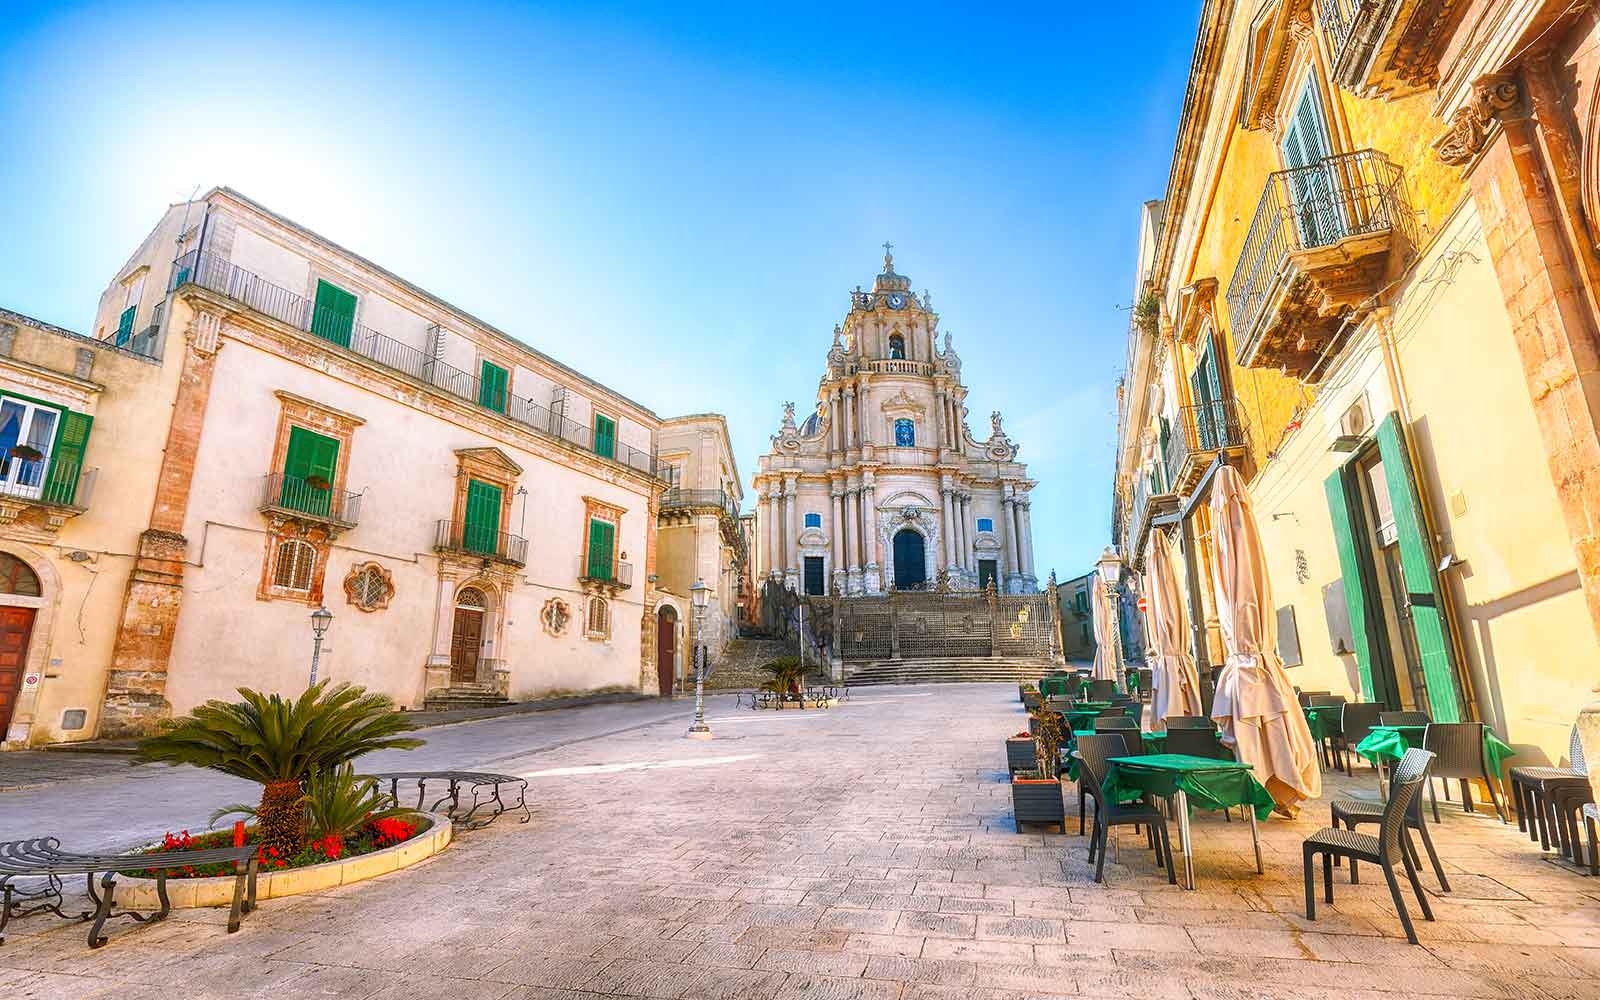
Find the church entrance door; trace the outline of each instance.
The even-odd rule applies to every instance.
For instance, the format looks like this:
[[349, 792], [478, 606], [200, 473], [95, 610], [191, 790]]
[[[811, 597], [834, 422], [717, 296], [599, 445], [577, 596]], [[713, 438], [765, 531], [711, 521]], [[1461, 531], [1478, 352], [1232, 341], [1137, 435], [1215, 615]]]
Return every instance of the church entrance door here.
[[922, 536], [914, 530], [907, 528], [898, 532], [893, 538], [894, 566], [894, 585], [896, 590], [908, 590], [923, 589], [926, 583], [925, 545]]

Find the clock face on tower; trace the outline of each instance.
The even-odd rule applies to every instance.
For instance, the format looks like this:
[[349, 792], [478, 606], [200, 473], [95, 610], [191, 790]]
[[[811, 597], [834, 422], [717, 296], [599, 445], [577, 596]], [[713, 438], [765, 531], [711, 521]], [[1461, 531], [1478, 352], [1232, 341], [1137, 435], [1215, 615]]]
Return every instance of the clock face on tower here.
[[901, 293], [896, 292], [889, 295], [887, 299], [887, 303], [891, 309], [899, 310], [904, 308], [906, 304], [906, 297]]

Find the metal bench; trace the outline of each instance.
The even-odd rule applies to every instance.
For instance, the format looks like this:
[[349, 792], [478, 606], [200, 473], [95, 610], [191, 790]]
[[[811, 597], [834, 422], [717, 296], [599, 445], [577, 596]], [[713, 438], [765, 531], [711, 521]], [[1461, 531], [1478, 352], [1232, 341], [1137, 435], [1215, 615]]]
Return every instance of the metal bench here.
[[[479, 829], [490, 824], [505, 812], [519, 808], [525, 813], [520, 822], [527, 823], [531, 821], [531, 812], [526, 800], [527, 780], [518, 776], [488, 772], [453, 771], [385, 772], [368, 776], [389, 784], [389, 796], [400, 805], [400, 783], [416, 781], [416, 810], [434, 812], [447, 802], [451, 805], [445, 812], [453, 822], [461, 824], [468, 829]], [[463, 787], [471, 792], [471, 805], [463, 813], [461, 799]], [[446, 789], [429, 803], [427, 785], [431, 782], [437, 794], [442, 786]], [[511, 792], [502, 797], [502, 786], [508, 786], [517, 795], [514, 802], [507, 801]], [[474, 821], [478, 811], [492, 805], [494, 811]]]
[[[87, 937], [90, 948], [99, 948], [108, 942], [100, 932], [108, 919], [127, 916], [138, 922], [157, 922], [167, 917], [172, 907], [166, 891], [166, 870], [214, 864], [234, 864], [236, 881], [227, 932], [238, 931], [242, 915], [256, 909], [257, 848], [253, 847], [231, 847], [146, 854], [80, 854], [62, 851], [57, 837], [41, 838], [0, 843], [0, 944], [4, 944], [4, 929], [11, 920], [47, 910], [66, 920], [93, 921]], [[153, 871], [161, 907], [154, 913], [143, 914], [130, 910], [113, 912], [116, 874]], [[74, 914], [65, 910], [62, 877], [85, 875], [87, 893], [96, 908]], [[28, 878], [43, 878], [46, 884], [37, 890], [22, 890], [14, 883]], [[95, 875], [101, 874], [98, 892]]]

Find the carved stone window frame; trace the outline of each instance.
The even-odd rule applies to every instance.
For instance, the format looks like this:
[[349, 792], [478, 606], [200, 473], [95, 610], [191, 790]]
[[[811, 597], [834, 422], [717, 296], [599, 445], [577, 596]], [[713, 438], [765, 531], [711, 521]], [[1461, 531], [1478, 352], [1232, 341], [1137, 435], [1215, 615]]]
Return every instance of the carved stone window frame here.
[[[395, 593], [395, 588], [392, 573], [381, 564], [374, 561], [366, 561], [353, 564], [346, 575], [343, 586], [348, 604], [363, 612], [370, 613], [387, 609]], [[380, 577], [382, 584], [382, 595], [369, 603], [363, 603], [359, 598], [362, 578], [375, 573]]]
[[[280, 510], [267, 515], [269, 526], [264, 545], [261, 570], [256, 597], [261, 601], [284, 600], [315, 606], [322, 604], [329, 551], [337, 530], [332, 526], [310, 518], [302, 519]], [[346, 491], [349, 464], [355, 430], [365, 422], [364, 418], [284, 390], [276, 390], [274, 394], [281, 405], [267, 475], [281, 473], [287, 456], [291, 431], [295, 427], [337, 440], [339, 445], [331, 489], [336, 494]], [[315, 555], [310, 591], [302, 591], [276, 586], [274, 579], [279, 550], [288, 540], [300, 540], [312, 545]]]
[[490, 447], [460, 449], [455, 452], [458, 460], [455, 491], [451, 517], [453, 525], [464, 525], [469, 481], [474, 480], [498, 487], [501, 491], [500, 532], [507, 533], [518, 481], [524, 469], [499, 448]]
[[[614, 541], [612, 565], [613, 579], [610, 583], [584, 579], [585, 591], [603, 593], [612, 598], [622, 589], [617, 577], [617, 570], [625, 554], [623, 550], [622, 521], [627, 509], [585, 494], [582, 498], [585, 506], [581, 546], [579, 554], [579, 565], [586, 574], [590, 542], [591, 527], [596, 520], [613, 525]], [[587, 635], [587, 612], [585, 619]]]
[[[589, 594], [586, 598], [584, 610], [584, 638], [594, 641], [609, 642], [612, 632], [612, 623], [614, 618], [609, 598], [601, 594]], [[602, 619], [597, 626], [596, 619], [597, 615]]]

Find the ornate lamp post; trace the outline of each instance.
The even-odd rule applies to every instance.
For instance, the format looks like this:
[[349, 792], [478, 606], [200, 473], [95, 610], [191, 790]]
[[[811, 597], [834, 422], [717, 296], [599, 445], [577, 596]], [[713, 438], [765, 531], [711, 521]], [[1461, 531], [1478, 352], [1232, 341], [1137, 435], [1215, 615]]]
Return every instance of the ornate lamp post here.
[[709, 600], [710, 588], [698, 577], [691, 588], [694, 630], [693, 652], [695, 659], [695, 718], [686, 736], [692, 739], [711, 739], [713, 735], [704, 718], [703, 686], [705, 651], [702, 641], [702, 630], [704, 615]]
[[325, 605], [320, 605], [318, 609], [309, 615], [314, 636], [314, 646], [310, 674], [310, 685], [314, 686], [317, 682], [320, 648], [324, 635], [330, 626], [334, 616], [326, 609]]
[[1104, 589], [1110, 618], [1108, 639], [1114, 678], [1120, 683], [1125, 682], [1120, 641], [1119, 602], [1116, 586], [1120, 578], [1122, 561], [1111, 547], [1107, 546], [1096, 564], [1096, 569]]

